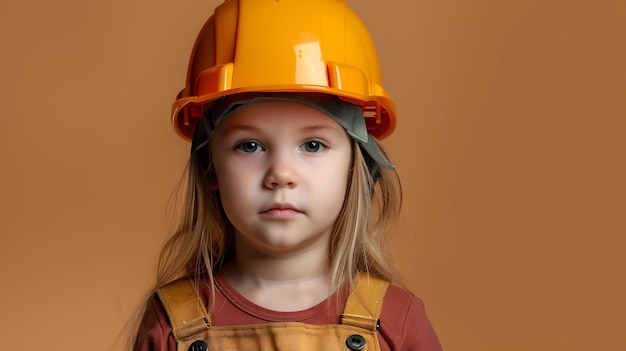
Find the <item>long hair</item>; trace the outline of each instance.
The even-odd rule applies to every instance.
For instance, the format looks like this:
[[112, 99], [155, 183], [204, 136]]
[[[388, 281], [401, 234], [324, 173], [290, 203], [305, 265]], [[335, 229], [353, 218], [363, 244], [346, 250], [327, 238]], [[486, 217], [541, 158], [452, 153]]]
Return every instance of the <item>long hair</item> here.
[[[402, 192], [399, 178], [396, 171], [379, 167], [376, 181], [372, 176], [362, 153], [355, 141], [354, 154], [345, 201], [337, 220], [331, 238], [331, 285], [332, 291], [344, 284], [350, 284], [355, 274], [362, 271], [381, 277], [392, 282], [399, 283], [401, 279], [393, 264], [389, 250], [389, 236], [399, 215], [402, 203]], [[381, 144], [377, 143], [379, 149], [384, 150]]]
[[[330, 246], [330, 266], [331, 292], [345, 285], [351, 286], [352, 279], [357, 272], [365, 271], [393, 282], [399, 282], [399, 276], [393, 265], [388, 248], [388, 237], [399, 214], [402, 202], [400, 181], [395, 170], [380, 168], [378, 179], [373, 179], [358, 143], [353, 140], [353, 154], [344, 203], [332, 230]], [[159, 258], [155, 290], [181, 277], [189, 276], [196, 279], [205, 275], [214, 297], [215, 288], [214, 271], [234, 256], [234, 230], [221, 205], [209, 144], [203, 149], [192, 153], [185, 170], [185, 176], [181, 181], [174, 196], [175, 218], [173, 234], [163, 247]], [[382, 146], [377, 141], [377, 146], [384, 151]], [[212, 306], [212, 296], [209, 307], [209, 313]]]

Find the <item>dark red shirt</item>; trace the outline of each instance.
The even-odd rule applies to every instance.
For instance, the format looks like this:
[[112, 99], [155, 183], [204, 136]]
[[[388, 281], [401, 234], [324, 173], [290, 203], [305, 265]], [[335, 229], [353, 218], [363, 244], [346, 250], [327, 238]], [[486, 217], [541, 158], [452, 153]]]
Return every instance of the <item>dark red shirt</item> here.
[[[214, 309], [211, 315], [212, 324], [216, 326], [229, 326], [259, 324], [275, 322], [298, 322], [310, 324], [339, 324], [339, 314], [343, 311], [346, 300], [345, 292], [331, 296], [328, 300], [306, 310], [294, 312], [280, 312], [267, 309], [250, 302], [232, 287], [223, 273], [217, 273], [216, 278], [216, 292]], [[384, 299], [380, 318], [381, 322], [378, 335], [381, 351], [441, 351], [441, 345], [426, 315], [423, 303], [418, 297], [399, 287], [391, 285], [388, 289]], [[136, 351], [176, 351], [176, 342], [172, 334], [166, 313], [158, 298], [154, 296], [147, 306], [138, 337]], [[208, 284], [200, 282], [200, 294], [208, 307], [210, 290]]]

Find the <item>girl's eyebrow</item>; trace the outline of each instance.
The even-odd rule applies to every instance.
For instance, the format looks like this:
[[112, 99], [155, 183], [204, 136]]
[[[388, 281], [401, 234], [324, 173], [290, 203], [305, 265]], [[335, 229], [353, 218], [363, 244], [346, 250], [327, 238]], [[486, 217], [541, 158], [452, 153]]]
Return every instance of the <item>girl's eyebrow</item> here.
[[307, 126], [302, 128], [301, 130], [306, 133], [313, 133], [321, 131], [327, 131], [335, 133], [341, 133], [344, 129], [340, 127], [338, 128], [333, 126], [327, 125], [313, 125], [311, 126]]
[[235, 132], [252, 132], [257, 133], [262, 132], [261, 128], [254, 126], [243, 124], [235, 124], [233, 125], [227, 126], [222, 132], [223, 135], [227, 135], [231, 134]]
[[[237, 132], [244, 132], [261, 133], [263, 132], [262, 128], [255, 126], [244, 124], [235, 124], [226, 127], [222, 132], [223, 135], [228, 135]], [[300, 129], [302, 133], [313, 133], [326, 131], [331, 132], [336, 134], [340, 134], [344, 129], [340, 127], [336, 127], [328, 125], [311, 125], [309, 126], [305, 126]]]

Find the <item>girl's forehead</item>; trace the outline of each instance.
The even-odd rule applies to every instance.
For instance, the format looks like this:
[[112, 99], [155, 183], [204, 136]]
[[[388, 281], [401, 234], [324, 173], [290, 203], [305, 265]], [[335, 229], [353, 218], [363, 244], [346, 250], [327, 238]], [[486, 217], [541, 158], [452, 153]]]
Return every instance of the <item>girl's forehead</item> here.
[[222, 121], [217, 127], [216, 132], [245, 126], [261, 128], [292, 127], [296, 128], [321, 127], [342, 130], [344, 129], [331, 117], [325, 113], [317, 109], [298, 102], [286, 101], [261, 101], [247, 104], [239, 108]]

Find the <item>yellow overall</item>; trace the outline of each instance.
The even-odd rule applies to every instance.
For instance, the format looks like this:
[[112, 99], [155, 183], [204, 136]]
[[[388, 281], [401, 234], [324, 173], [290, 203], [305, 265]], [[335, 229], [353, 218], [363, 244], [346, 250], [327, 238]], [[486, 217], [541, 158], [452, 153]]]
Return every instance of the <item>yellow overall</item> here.
[[387, 281], [361, 273], [355, 278], [355, 291], [348, 297], [344, 311], [340, 316], [340, 324], [316, 325], [294, 322], [231, 326], [213, 326], [202, 300], [198, 298], [192, 279], [181, 279], [158, 289], [157, 293], [163, 304], [173, 329], [173, 334], [177, 341], [177, 351], [228, 351], [232, 350], [255, 351], [281, 350], [316, 351], [363, 350], [380, 351], [377, 335], [377, 331], [383, 299], [388, 285]]

